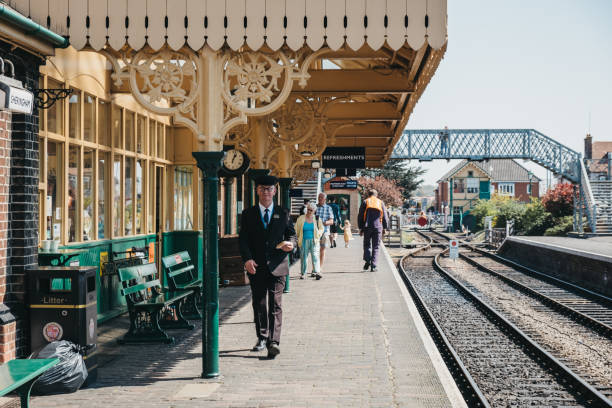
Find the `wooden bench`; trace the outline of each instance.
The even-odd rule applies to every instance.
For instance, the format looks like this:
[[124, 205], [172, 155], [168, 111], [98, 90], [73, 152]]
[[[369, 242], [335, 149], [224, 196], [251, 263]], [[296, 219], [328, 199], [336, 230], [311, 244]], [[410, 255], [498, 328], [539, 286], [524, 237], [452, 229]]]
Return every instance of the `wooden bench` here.
[[187, 251], [183, 251], [162, 258], [162, 265], [166, 274], [167, 282], [170, 291], [191, 290], [194, 292], [184, 304], [182, 312], [185, 317], [190, 320], [201, 319], [202, 316], [197, 306], [201, 304], [202, 284], [202, 280], [198, 278], [197, 270], [193, 264]]
[[[119, 344], [150, 342], [159, 342], [172, 343], [175, 338], [168, 336], [164, 329], [193, 329], [194, 325], [190, 324], [183, 316], [181, 311], [182, 305], [193, 292], [192, 290], [169, 291], [163, 291], [160, 282], [157, 278], [157, 270], [154, 263], [120, 268], [118, 271], [119, 279], [123, 287], [121, 293], [126, 299], [130, 320], [130, 328], [124, 337], [119, 340]], [[162, 318], [162, 311], [171, 306], [175, 307], [176, 316], [172, 313], [169, 320]]]
[[13, 391], [15, 391], [20, 397], [22, 408], [29, 408], [29, 398], [32, 386], [37, 379], [48, 370], [60, 362], [58, 358], [51, 359], [30, 359], [12, 360], [0, 366], [0, 396], [3, 396]]

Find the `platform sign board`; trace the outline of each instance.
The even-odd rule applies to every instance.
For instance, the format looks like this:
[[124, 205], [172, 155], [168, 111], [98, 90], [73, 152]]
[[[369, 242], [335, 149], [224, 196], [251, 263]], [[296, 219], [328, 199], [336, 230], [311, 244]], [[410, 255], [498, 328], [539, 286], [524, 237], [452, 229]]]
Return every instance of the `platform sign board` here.
[[459, 256], [459, 244], [457, 240], [450, 240], [449, 243], [449, 258], [452, 259], [457, 259]]
[[322, 155], [322, 167], [327, 168], [358, 169], [365, 168], [365, 147], [327, 147]]
[[345, 181], [330, 181], [329, 184], [330, 189], [356, 189], [357, 187], [357, 180], [347, 180]]

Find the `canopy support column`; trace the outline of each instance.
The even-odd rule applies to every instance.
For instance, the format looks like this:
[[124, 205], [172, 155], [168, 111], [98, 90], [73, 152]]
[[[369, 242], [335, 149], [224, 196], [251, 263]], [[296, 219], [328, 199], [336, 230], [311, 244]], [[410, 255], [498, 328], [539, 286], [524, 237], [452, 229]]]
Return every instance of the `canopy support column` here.
[[[290, 212], [291, 208], [289, 193], [290, 186], [293, 179], [284, 177], [279, 179], [280, 193], [281, 201], [281, 206], [289, 210]], [[288, 274], [286, 277], [283, 293], [290, 293], [290, 277]]]
[[203, 186], [204, 190], [203, 217], [204, 224], [203, 245], [204, 271], [203, 275], [202, 302], [203, 311], [202, 316], [202, 378], [213, 378], [219, 376], [219, 339], [218, 335], [219, 325], [219, 312], [218, 289], [219, 284], [218, 229], [218, 217], [217, 200], [219, 179], [217, 174], [220, 167], [224, 152], [194, 152], [192, 156], [196, 159], [198, 167], [203, 171]]

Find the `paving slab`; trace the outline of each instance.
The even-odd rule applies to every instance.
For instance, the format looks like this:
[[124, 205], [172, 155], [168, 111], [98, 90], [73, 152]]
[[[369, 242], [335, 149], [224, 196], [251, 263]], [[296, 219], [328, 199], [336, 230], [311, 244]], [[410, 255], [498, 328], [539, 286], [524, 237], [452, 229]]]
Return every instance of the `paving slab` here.
[[362, 271], [361, 239], [357, 236], [350, 248], [328, 248], [321, 280], [298, 280], [299, 264], [292, 267], [291, 293], [283, 295], [283, 329], [280, 355], [274, 360], [265, 359], [265, 352], [257, 353], [249, 351], [256, 341], [248, 287], [229, 287], [220, 289], [220, 377], [212, 380], [201, 379], [201, 325], [198, 321], [194, 331], [172, 331], [177, 341], [172, 345], [116, 345], [116, 339], [126, 331], [128, 322], [124, 315], [100, 327], [100, 348], [98, 380], [92, 387], [67, 395], [34, 397], [31, 404], [34, 408], [123, 406], [132, 408], [149, 407], [425, 407], [465, 406], [407, 292], [402, 286], [389, 256], [385, 250], [377, 272]]

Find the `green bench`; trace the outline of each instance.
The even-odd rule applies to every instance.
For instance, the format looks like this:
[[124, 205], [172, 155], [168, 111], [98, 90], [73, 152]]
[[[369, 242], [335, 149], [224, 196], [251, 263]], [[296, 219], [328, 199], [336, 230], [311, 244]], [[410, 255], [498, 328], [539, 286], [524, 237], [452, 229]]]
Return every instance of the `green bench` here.
[[188, 299], [185, 303], [182, 312], [186, 318], [192, 320], [203, 318], [197, 306], [201, 304], [202, 280], [198, 278], [197, 270], [193, 264], [187, 251], [183, 251], [162, 258], [162, 265], [167, 277], [167, 285], [171, 291], [192, 290], [193, 294]]
[[0, 366], [0, 397], [14, 391], [19, 394], [22, 408], [29, 408], [29, 399], [32, 386], [37, 379], [48, 370], [60, 362], [58, 358], [51, 359], [30, 359], [12, 360]]
[[[169, 291], [163, 291], [160, 282], [157, 278], [157, 270], [154, 263], [120, 268], [118, 271], [119, 279], [122, 284], [121, 294], [126, 298], [130, 320], [130, 327], [125, 336], [119, 340], [120, 344], [130, 343], [157, 342], [172, 343], [175, 339], [166, 333], [165, 329], [193, 329], [194, 325], [190, 324], [182, 315], [182, 306], [188, 297], [193, 294], [193, 290]], [[176, 321], [174, 312], [167, 316], [161, 311], [173, 310], [168, 307], [173, 307], [176, 313]], [[171, 317], [165, 320], [166, 316]]]

